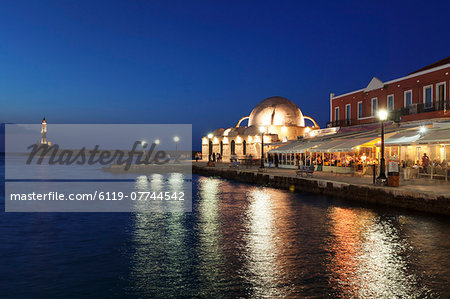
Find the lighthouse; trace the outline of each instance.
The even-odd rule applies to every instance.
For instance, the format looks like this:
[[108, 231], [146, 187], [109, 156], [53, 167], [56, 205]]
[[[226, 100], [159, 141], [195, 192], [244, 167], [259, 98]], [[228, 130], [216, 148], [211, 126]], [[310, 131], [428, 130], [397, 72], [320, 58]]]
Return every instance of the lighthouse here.
[[44, 117], [41, 123], [41, 144], [48, 144], [46, 134], [47, 136], [47, 123], [45, 117]]

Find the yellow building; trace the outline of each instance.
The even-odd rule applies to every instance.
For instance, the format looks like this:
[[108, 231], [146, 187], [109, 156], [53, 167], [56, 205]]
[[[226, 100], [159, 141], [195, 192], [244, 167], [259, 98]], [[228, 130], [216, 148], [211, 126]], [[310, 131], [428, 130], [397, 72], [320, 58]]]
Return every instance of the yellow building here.
[[[265, 146], [273, 146], [278, 143], [280, 145], [284, 142], [295, 140], [308, 134], [313, 130], [320, 129], [315, 120], [308, 116], [304, 116], [298, 106], [286, 98], [275, 96], [266, 99], [260, 102], [252, 111], [249, 115], [241, 118], [235, 127], [224, 129], [223, 128], [217, 129], [202, 138], [202, 156], [204, 160], [211, 159], [212, 154], [216, 155], [220, 154], [224, 162], [232, 158], [240, 159], [252, 156], [257, 159], [261, 157], [261, 141], [263, 141]], [[248, 127], [241, 127], [241, 122], [248, 119]], [[313, 123], [310, 127], [305, 125], [305, 120], [309, 120]]]

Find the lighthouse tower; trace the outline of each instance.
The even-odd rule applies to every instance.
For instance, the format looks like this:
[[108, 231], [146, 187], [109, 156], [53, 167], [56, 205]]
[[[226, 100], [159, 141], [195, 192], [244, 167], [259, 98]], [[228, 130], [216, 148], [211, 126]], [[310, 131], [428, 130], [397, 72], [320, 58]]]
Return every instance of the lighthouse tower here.
[[48, 144], [46, 134], [47, 136], [47, 123], [45, 117], [44, 117], [41, 123], [41, 144]]

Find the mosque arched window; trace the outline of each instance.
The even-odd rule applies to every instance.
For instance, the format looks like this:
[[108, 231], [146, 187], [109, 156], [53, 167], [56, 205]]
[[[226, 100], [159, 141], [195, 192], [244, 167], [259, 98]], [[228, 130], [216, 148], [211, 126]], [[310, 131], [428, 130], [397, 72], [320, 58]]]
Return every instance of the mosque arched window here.
[[223, 141], [220, 141], [220, 154], [222, 157], [223, 153]]
[[235, 142], [233, 139], [231, 142], [231, 155], [235, 155]]
[[242, 144], [243, 148], [243, 155], [246, 155], [246, 141], [244, 140]]

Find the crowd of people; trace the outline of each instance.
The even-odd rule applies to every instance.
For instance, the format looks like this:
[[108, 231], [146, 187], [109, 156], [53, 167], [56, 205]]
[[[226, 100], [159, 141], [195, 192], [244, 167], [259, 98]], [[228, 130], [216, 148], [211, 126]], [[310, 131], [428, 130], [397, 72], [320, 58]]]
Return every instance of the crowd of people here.
[[414, 168], [418, 168], [424, 173], [429, 173], [429, 167], [433, 167], [437, 169], [443, 169], [448, 167], [448, 163], [445, 159], [441, 161], [434, 159], [433, 162], [425, 152], [424, 154], [420, 160], [416, 160], [414, 161], [410, 159], [401, 161], [402, 168], [407, 168], [409, 167]]
[[[325, 153], [327, 154], [317, 153], [298, 154], [290, 153], [287, 154], [271, 153], [266, 154], [266, 162], [271, 167], [277, 168], [281, 165], [294, 165], [299, 168], [302, 166], [310, 166], [311, 164], [321, 166], [326, 166], [349, 167], [355, 168], [355, 171], [359, 171], [370, 165], [378, 165], [379, 161], [374, 154], [369, 152], [369, 156], [364, 152], [359, 154], [355, 153]], [[413, 161], [409, 159], [403, 160], [399, 163], [399, 167], [406, 169], [419, 169], [419, 172], [429, 174], [431, 166], [434, 170], [447, 169], [449, 166], [446, 160], [439, 161], [435, 158], [432, 162], [425, 152], [421, 159]], [[212, 153], [210, 157], [210, 161], [215, 162], [222, 162], [223, 156], [219, 153]], [[249, 155], [244, 159], [239, 159], [246, 163], [253, 160], [253, 156]], [[236, 155], [232, 155], [230, 158], [231, 163], [239, 161], [238, 160]], [[198, 161], [199, 155], [194, 158]], [[394, 161], [398, 161], [398, 157], [393, 160]], [[389, 163], [388, 159], [385, 163]]]
[[352, 167], [356, 165], [360, 165], [377, 164], [379, 160], [366, 156], [365, 154], [359, 155], [354, 154], [350, 153], [334, 154], [326, 154], [322, 156], [321, 152], [317, 154], [311, 153], [306, 155], [304, 154], [290, 154], [268, 154], [267, 158], [267, 162], [275, 166], [276, 168], [280, 164], [286, 165], [287, 164], [295, 165], [299, 167], [304, 165], [308, 166], [311, 164], [318, 165], [333, 166], [348, 167]]

